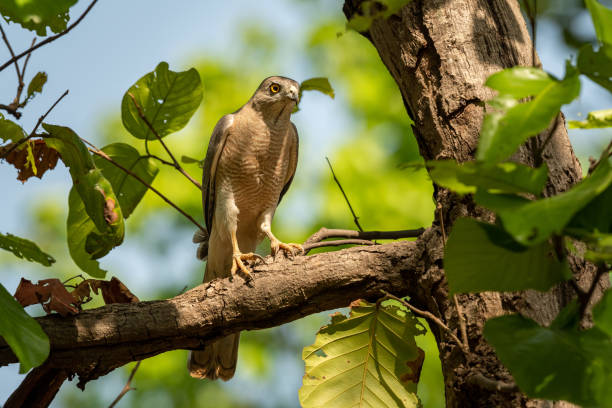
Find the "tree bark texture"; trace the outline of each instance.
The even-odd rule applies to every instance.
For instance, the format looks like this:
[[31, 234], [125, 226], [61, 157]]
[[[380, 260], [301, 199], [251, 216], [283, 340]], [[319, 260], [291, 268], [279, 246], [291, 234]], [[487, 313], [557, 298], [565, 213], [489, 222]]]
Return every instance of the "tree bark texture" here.
[[[370, 40], [399, 87], [408, 113], [415, 122], [413, 130], [424, 160], [454, 159], [460, 162], [473, 159], [484, 114], [484, 102], [495, 95], [484, 84], [488, 76], [504, 68], [539, 64], [538, 60], [532, 62], [532, 44], [517, 0], [415, 0], [387, 19], [377, 19], [364, 35]], [[569, 285], [561, 285], [544, 294], [532, 291], [508, 294], [492, 293], [460, 295], [459, 302], [466, 317], [471, 356], [466, 358], [444, 332], [430, 324], [438, 342], [445, 381], [447, 407], [538, 407], [553, 406], [551, 402], [530, 400], [519, 392], [508, 390], [500, 391], [473, 380], [481, 375], [507, 383], [513, 380], [482, 336], [482, 328], [489, 317], [518, 312], [543, 324], [549, 324], [574, 293]], [[435, 186], [434, 197], [440, 209], [432, 228], [420, 241], [428, 240], [420, 257], [422, 264], [420, 287], [412, 301], [416, 305], [431, 311], [458, 332], [458, 313], [449, 297], [442, 267], [443, 228], [447, 235], [457, 217], [466, 216], [493, 221], [491, 213], [476, 206], [471, 197], [460, 198], [446, 190]], [[551, 137], [542, 154], [551, 174], [545, 193], [549, 196], [566, 190], [581, 179], [581, 169], [569, 142], [564, 119], [561, 113], [548, 129], [522, 146], [512, 159], [532, 166], [541, 164], [538, 152], [552, 131]], [[594, 267], [571, 257], [570, 262], [579, 285], [588, 286], [594, 277]], [[345, 0], [344, 9], [347, 18], [360, 13], [363, 0]], [[606, 280], [599, 289], [600, 293], [610, 283]]]

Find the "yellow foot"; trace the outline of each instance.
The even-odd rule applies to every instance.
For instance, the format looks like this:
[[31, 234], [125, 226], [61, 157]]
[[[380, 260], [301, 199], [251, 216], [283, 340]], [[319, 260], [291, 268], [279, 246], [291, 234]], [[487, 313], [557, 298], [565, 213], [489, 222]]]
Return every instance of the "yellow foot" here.
[[296, 255], [300, 255], [304, 253], [304, 249], [303, 249], [302, 245], [294, 243], [285, 243], [278, 241], [271, 241], [271, 253], [273, 257], [276, 257], [276, 254], [283, 250], [287, 256], [293, 257]]
[[245, 280], [249, 281], [253, 279], [251, 273], [249, 269], [242, 261], [251, 261], [258, 260], [265, 261], [260, 255], [253, 253], [245, 253], [247, 254], [239, 253], [234, 253], [233, 256], [233, 261], [231, 269], [231, 275], [240, 274]]

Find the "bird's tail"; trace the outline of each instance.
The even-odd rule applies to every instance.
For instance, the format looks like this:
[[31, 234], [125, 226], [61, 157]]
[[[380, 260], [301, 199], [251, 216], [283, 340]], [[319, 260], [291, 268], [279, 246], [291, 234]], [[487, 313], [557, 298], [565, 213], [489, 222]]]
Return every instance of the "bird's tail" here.
[[[240, 332], [222, 338], [208, 345], [204, 349], [192, 351], [189, 356], [188, 367], [191, 377], [214, 380], [219, 378], [226, 381], [232, 378], [235, 373]], [[207, 261], [204, 282], [210, 281], [217, 278], [229, 277], [232, 263], [232, 250], [231, 243], [221, 238], [214, 230], [211, 237], [202, 231], [196, 231], [193, 241], [200, 244], [198, 251], [198, 258], [202, 259], [207, 256]], [[205, 254], [203, 258], [199, 254]]]
[[219, 378], [226, 381], [232, 378], [236, 369], [238, 348], [240, 333], [236, 333], [225, 337], [210, 344], [202, 350], [192, 351], [189, 358], [188, 366], [191, 376], [195, 378], [215, 380]]

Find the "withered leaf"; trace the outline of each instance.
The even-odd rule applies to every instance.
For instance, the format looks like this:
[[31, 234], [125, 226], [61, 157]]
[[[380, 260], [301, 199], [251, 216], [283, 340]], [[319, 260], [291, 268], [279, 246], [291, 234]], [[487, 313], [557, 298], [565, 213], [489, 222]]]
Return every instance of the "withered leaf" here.
[[[5, 160], [13, 165], [18, 171], [17, 179], [23, 182], [27, 181], [31, 177], [35, 176], [41, 178], [46, 171], [53, 169], [56, 165], [60, 154], [54, 149], [50, 147], [41, 139], [35, 139], [28, 142], [31, 149], [28, 149], [26, 145], [15, 149], [5, 157]], [[28, 153], [30, 150], [33, 157], [33, 163], [28, 162]]]
[[62, 283], [57, 279], [52, 279], [40, 280], [37, 284], [33, 284], [29, 280], [22, 278], [14, 296], [19, 303], [24, 307], [35, 303], [41, 303], [46, 313], [50, 313], [54, 311], [58, 312], [61, 316], [66, 316], [70, 314], [77, 314], [78, 310], [72, 305], [73, 299], [72, 295], [68, 292]]
[[104, 300], [106, 304], [119, 303], [130, 303], [139, 302], [139, 300], [117, 277], [112, 277], [110, 281], [98, 280], [89, 279], [90, 285], [93, 291], [98, 295], [98, 288], [101, 292]]

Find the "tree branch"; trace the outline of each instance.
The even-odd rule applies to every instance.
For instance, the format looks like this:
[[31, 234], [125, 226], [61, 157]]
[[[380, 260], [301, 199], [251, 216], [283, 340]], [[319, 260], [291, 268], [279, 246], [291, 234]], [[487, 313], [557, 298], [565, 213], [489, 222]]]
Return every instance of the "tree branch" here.
[[[254, 279], [250, 288], [241, 278], [217, 280], [203, 284], [172, 299], [125, 304], [114, 304], [82, 312], [78, 315], [65, 317], [51, 315], [37, 319], [49, 337], [51, 344], [51, 352], [48, 362], [49, 366], [78, 374], [80, 378], [79, 386], [130, 362], [144, 359], [173, 349], [198, 349], [211, 341], [238, 331], [268, 328], [292, 321], [314, 313], [346, 306], [356, 298], [379, 299], [381, 289], [399, 296], [414, 295], [418, 289], [418, 268], [420, 256], [415, 242], [402, 242], [351, 248], [339, 251], [279, 260], [278, 262], [262, 263], [254, 266]], [[16, 358], [4, 341], [0, 338], [0, 365], [17, 362]]]
[[49, 37], [41, 42], [32, 46], [28, 49], [17, 55], [13, 57], [0, 66], [0, 72], [13, 63], [23, 57], [29, 54], [35, 50], [61, 37], [69, 32], [80, 23], [83, 19], [89, 12], [97, 2], [99, 0], [93, 0], [91, 4], [87, 8], [84, 12], [73, 24], [68, 27], [63, 31], [53, 36]]

